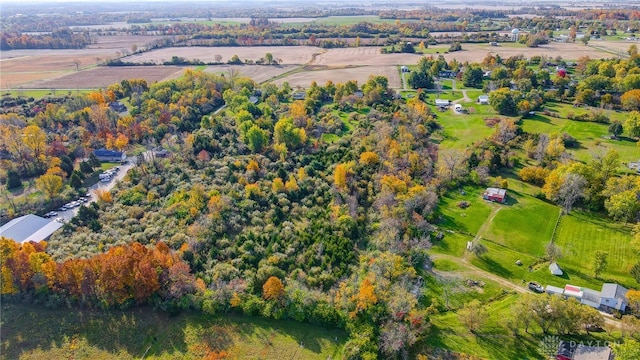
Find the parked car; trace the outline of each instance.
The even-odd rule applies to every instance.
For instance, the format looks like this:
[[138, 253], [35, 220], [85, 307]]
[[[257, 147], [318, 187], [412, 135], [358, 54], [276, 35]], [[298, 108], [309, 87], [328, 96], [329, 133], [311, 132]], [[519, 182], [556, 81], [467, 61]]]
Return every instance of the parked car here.
[[545, 292], [544, 288], [539, 284], [536, 282], [529, 282], [528, 284], [528, 288], [533, 291], [537, 293], [541, 293]]
[[68, 210], [67, 206], [65, 205], [63, 205], [63, 206], [59, 208], [59, 211], [63, 212]]
[[51, 211], [43, 215], [43, 217], [48, 218], [53, 217], [58, 215], [58, 213], [54, 211]]

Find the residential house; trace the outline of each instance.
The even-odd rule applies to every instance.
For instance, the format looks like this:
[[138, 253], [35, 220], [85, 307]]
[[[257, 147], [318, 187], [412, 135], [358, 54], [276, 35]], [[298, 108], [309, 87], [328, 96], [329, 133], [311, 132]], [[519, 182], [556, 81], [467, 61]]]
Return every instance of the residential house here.
[[102, 148], [100, 149], [94, 150], [93, 153], [100, 161], [107, 162], [120, 162], [125, 160], [127, 155], [123, 152], [121, 152]]
[[628, 304], [628, 300], [626, 298], [627, 289], [617, 284], [611, 283], [604, 283], [600, 295], [600, 303], [601, 307], [605, 310], [613, 309], [624, 312]]
[[562, 276], [563, 275], [563, 271], [562, 270], [556, 262], [554, 262], [550, 264], [549, 267], [551, 274], [558, 276]]
[[292, 98], [295, 100], [304, 100], [306, 96], [306, 93], [303, 91], [296, 91], [292, 94]]
[[505, 203], [506, 202], [507, 194], [507, 190], [505, 189], [493, 188], [487, 188], [483, 195], [483, 199], [487, 200], [501, 203]]
[[450, 70], [443, 70], [439, 72], [438, 76], [441, 78], [454, 78], [457, 76], [457, 72]]

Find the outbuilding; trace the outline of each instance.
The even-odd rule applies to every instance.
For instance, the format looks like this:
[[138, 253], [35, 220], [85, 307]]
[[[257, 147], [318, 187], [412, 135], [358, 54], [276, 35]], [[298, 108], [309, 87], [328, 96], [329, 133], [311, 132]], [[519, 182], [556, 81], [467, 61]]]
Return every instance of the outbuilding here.
[[107, 162], [121, 162], [125, 160], [127, 155], [123, 152], [121, 152], [102, 148], [100, 149], [94, 150], [93, 153], [100, 161]]
[[563, 271], [556, 262], [554, 262], [550, 264], [549, 267], [551, 274], [558, 276], [562, 276], [563, 275]]
[[64, 225], [57, 221], [53, 221], [33, 214], [29, 214], [12, 220], [0, 227], [0, 234], [4, 237], [12, 239], [18, 243], [33, 241], [37, 242], [47, 239], [57, 230]]
[[435, 105], [438, 107], [449, 107], [450, 103], [450, 100], [442, 99], [435, 99]]
[[507, 191], [506, 189], [492, 188], [487, 188], [483, 195], [483, 199], [490, 201], [491, 201], [502, 203], [506, 203]]
[[556, 287], [551, 285], [547, 285], [545, 289], [546, 293], [552, 295], [558, 295], [562, 296], [564, 293], [564, 289], [559, 287]]
[[611, 283], [604, 283], [600, 295], [600, 305], [606, 310], [613, 309], [618, 310], [624, 312], [628, 304], [628, 300], [626, 298], [627, 289], [617, 284]]
[[489, 103], [489, 96], [487, 95], [480, 95], [477, 100], [478, 104], [484, 105], [488, 105]]

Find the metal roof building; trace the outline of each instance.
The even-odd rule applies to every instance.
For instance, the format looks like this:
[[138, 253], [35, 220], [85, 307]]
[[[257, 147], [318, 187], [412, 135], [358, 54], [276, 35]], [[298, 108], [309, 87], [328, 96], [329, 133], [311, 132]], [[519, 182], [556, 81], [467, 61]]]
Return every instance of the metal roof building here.
[[31, 241], [40, 241], [46, 239], [63, 225], [63, 224], [31, 214], [11, 220], [0, 228], [0, 236], [12, 239], [17, 242], [20, 243]]

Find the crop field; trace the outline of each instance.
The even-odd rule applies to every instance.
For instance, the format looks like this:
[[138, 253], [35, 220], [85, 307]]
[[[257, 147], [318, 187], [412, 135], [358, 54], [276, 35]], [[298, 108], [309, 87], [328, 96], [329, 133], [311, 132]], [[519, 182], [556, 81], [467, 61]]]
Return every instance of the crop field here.
[[16, 86], [16, 88], [27, 87], [31, 89], [81, 89], [90, 88], [94, 89], [103, 88], [126, 79], [141, 78], [145, 79], [149, 84], [159, 81], [165, 80], [179, 76], [184, 72], [185, 67], [173, 66], [132, 66], [128, 67], [96, 67], [89, 69], [76, 72], [67, 73], [53, 78], [39, 80], [20, 86]]
[[216, 352], [225, 351], [230, 358], [275, 359], [315, 359], [340, 358], [342, 345], [347, 335], [342, 330], [327, 330], [321, 327], [295, 322], [227, 314], [219, 317], [206, 316], [199, 313], [185, 313], [171, 318], [165, 313], [152, 311], [149, 307], [122, 311], [114, 310], [108, 312], [64, 309], [48, 310], [41, 306], [2, 304], [1, 350], [2, 358], [15, 359], [71, 358], [76, 359], [189, 359], [216, 358]]
[[178, 56], [190, 60], [197, 59], [204, 62], [215, 62], [216, 54], [222, 57], [221, 62], [227, 62], [236, 54], [242, 61], [251, 60], [255, 61], [264, 57], [266, 53], [271, 53], [274, 59], [282, 59], [281, 64], [288, 64], [301, 65], [310, 62], [315, 54], [322, 53], [323, 49], [317, 47], [303, 46], [250, 46], [246, 47], [177, 47], [165, 48], [129, 56], [122, 60], [126, 62], [137, 63], [154, 63], [159, 64], [170, 60], [174, 56]]
[[279, 85], [286, 81], [294, 88], [298, 86], [305, 88], [309, 86], [312, 81], [316, 81], [319, 85], [324, 85], [329, 79], [335, 83], [339, 83], [354, 79], [360, 85], [365, 83], [370, 75], [381, 75], [387, 77], [389, 81], [389, 86], [393, 88], [397, 88], [401, 87], [401, 81], [397, 66], [368, 66], [341, 68], [330, 68], [326, 67], [309, 67], [315, 69], [311, 71], [296, 72], [275, 81], [273, 82]]
[[[230, 70], [237, 71], [240, 77], [248, 77], [259, 83], [261, 83], [277, 77], [296, 68], [296, 65], [276, 65], [278, 66], [268, 65], [212, 65], [206, 67], [204, 71], [208, 73], [212, 73], [220, 75], [228, 74]], [[308, 82], [305, 86], [309, 86]], [[320, 84], [324, 84], [319, 82], [318, 82]]]

